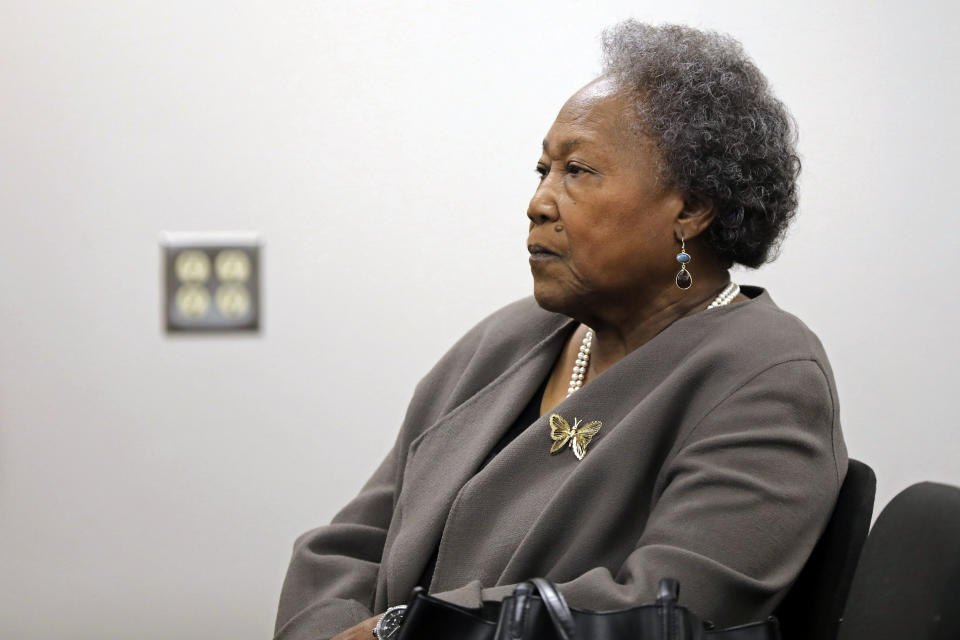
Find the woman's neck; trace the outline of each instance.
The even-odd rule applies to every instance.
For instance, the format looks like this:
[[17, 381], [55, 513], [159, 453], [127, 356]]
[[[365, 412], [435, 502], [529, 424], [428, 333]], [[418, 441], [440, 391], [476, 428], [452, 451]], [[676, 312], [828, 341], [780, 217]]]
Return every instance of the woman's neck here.
[[[630, 353], [648, 342], [670, 325], [681, 318], [703, 310], [709, 305], [730, 281], [727, 269], [721, 269], [712, 274], [699, 274], [697, 281], [690, 289], [682, 290], [673, 286], [647, 296], [636, 296], [634, 304], [617, 306], [607, 309], [601, 308], [591, 309], [591, 313], [582, 322], [592, 330], [594, 335], [591, 352], [590, 365], [584, 382], [595, 377]], [[576, 333], [574, 341], [582, 338], [587, 328], [581, 327]]]

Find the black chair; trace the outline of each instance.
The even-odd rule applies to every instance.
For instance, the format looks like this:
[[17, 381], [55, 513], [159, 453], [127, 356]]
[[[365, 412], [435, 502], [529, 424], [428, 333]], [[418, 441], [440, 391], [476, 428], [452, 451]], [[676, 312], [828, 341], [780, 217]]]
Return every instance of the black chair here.
[[895, 497], [882, 511], [869, 535], [854, 578], [840, 631], [840, 640], [957, 640], [960, 636], [960, 487], [926, 482], [910, 486]]
[[835, 640], [849, 590], [872, 518], [876, 487], [876, 478], [872, 469], [864, 463], [850, 459], [847, 474], [841, 488], [835, 508], [826, 527], [797, 579], [774, 613], [780, 621], [783, 640]]

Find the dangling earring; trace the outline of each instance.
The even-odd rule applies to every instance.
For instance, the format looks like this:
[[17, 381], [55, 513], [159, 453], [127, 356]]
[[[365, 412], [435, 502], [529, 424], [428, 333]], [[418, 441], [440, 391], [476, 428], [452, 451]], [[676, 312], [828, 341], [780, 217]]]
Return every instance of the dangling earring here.
[[686, 290], [692, 286], [692, 276], [687, 270], [687, 264], [691, 261], [691, 256], [685, 252], [685, 240], [681, 231], [681, 252], [677, 254], [676, 259], [681, 265], [681, 267], [675, 278], [676, 284], [680, 289]]

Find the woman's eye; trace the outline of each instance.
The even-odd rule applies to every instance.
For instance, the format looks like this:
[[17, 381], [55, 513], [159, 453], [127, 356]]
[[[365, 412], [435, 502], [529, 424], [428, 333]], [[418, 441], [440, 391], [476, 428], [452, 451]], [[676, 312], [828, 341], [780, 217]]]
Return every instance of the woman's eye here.
[[566, 167], [566, 172], [571, 175], [576, 175], [587, 172], [583, 167], [573, 164], [568, 164]]
[[548, 170], [546, 166], [542, 165], [538, 165], [536, 168], [536, 171], [541, 181], [547, 176]]

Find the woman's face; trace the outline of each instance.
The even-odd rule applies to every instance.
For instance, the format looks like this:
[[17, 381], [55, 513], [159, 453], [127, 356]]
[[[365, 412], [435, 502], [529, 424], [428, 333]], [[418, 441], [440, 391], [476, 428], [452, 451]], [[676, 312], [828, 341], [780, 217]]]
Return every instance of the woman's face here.
[[680, 193], [661, 184], [657, 177], [659, 156], [654, 144], [629, 128], [631, 102], [615, 92], [609, 80], [598, 79], [577, 93], [565, 104], [545, 138], [537, 170], [542, 177], [528, 208], [530, 261], [534, 282], [534, 296], [543, 308], [576, 316], [599, 305], [628, 307], [673, 285], [678, 265], [674, 260], [679, 245], [676, 239], [677, 219], [685, 203]]

